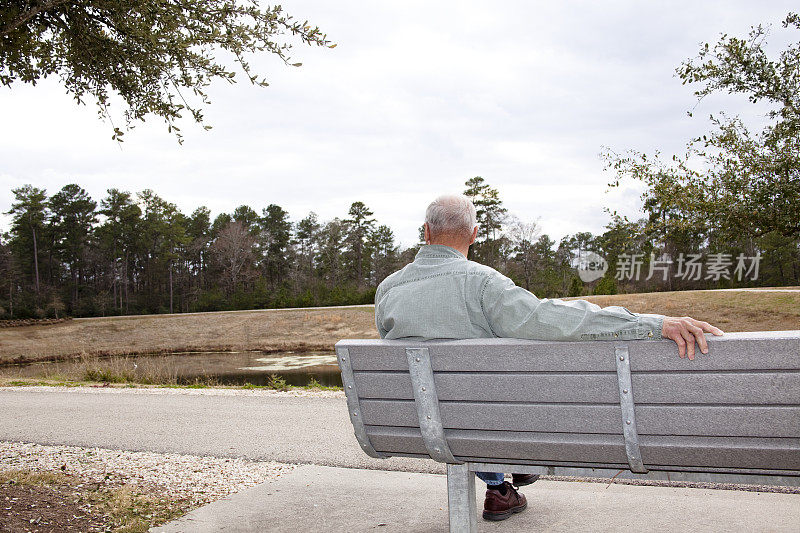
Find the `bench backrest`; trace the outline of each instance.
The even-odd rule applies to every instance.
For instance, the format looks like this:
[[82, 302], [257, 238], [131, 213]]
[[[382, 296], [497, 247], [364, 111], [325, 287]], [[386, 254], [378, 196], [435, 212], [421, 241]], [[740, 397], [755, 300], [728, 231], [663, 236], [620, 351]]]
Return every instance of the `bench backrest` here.
[[555, 342], [508, 339], [481, 339], [417, 342], [374, 340], [344, 340], [335, 344], [350, 413], [358, 440], [366, 453], [378, 457], [393, 455], [430, 457], [446, 463], [473, 462], [630, 469], [635, 472], [653, 470], [744, 473], [789, 476], [800, 476], [800, 331], [729, 333], [722, 337], [708, 337], [710, 352], [691, 361], [679, 358], [673, 341], [627, 341]]

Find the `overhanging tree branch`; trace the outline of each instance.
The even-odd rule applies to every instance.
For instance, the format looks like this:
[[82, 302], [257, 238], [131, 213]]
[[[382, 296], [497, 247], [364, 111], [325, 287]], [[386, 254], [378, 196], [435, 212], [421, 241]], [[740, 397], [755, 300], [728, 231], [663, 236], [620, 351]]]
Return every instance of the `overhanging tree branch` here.
[[[181, 142], [178, 124], [183, 109], [190, 109], [193, 120], [202, 125], [202, 106], [209, 103], [205, 90], [216, 78], [235, 83], [236, 64], [254, 84], [266, 86], [267, 82], [250, 64], [251, 57], [270, 53], [287, 65], [298, 66], [289, 56], [293, 39], [308, 45], [335, 47], [320, 30], [285, 14], [280, 6], [259, 6], [255, 0], [206, 0], [195, 2], [176, 0], [47, 0], [30, 5], [23, 2], [18, 14], [0, 13], [0, 25], [4, 32], [0, 39], [0, 84], [9, 86], [16, 82], [32, 83], [51, 75], [58, 75], [69, 93], [81, 104], [87, 95], [95, 97], [101, 117], [110, 119], [108, 107], [112, 95], [117, 94], [123, 101], [126, 127], [131, 130], [135, 121], [154, 115], [161, 117]], [[233, 68], [222, 61], [220, 51], [231, 53]], [[119, 139], [123, 132], [114, 126], [114, 138]], [[192, 94], [198, 99], [196, 104], [183, 97]]]
[[51, 1], [38, 2], [29, 10], [20, 14], [18, 17], [7, 24], [0, 30], [0, 37], [4, 37], [25, 24], [41, 13], [49, 10], [62, 4], [72, 3], [75, 0], [49, 0]]

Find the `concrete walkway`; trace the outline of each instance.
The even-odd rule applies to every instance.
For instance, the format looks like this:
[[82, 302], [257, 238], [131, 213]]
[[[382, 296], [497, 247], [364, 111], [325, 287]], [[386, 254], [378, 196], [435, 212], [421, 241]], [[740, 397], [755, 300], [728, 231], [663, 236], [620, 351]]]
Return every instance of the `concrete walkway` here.
[[[446, 479], [444, 475], [370, 470], [304, 465], [280, 479], [253, 487], [198, 509], [173, 522], [151, 531], [169, 533], [326, 531], [331, 532], [442, 532], [448, 530]], [[797, 532], [800, 528], [800, 495], [700, 489], [550, 481], [541, 480], [522, 489], [529, 502], [528, 510], [499, 523], [479, 521], [479, 530], [488, 532], [625, 531], [646, 531], [737, 532], [744, 531]], [[478, 484], [478, 510], [482, 509], [483, 489]]]

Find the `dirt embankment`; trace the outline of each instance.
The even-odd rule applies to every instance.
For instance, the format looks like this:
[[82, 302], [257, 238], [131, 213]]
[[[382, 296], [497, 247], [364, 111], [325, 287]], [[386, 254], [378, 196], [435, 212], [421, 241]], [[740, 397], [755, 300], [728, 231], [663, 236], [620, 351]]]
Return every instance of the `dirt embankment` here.
[[58, 360], [84, 356], [191, 351], [291, 350], [298, 351], [333, 350], [333, 344], [343, 338], [364, 338], [377, 337], [372, 306], [299, 310], [263, 310], [185, 314], [136, 316], [78, 319], [54, 325], [7, 328], [0, 329], [0, 363]]

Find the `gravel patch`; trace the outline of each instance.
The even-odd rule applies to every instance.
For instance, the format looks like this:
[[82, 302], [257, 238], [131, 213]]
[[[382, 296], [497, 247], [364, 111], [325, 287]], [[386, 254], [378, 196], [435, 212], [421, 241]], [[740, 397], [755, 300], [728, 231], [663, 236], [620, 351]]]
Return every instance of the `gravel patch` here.
[[110, 386], [77, 386], [73, 387], [61, 386], [11, 386], [9, 387], [0, 387], [0, 391], [50, 392], [84, 394], [95, 394], [99, 393], [120, 394], [182, 395], [197, 396], [238, 396], [261, 397], [300, 397], [323, 398], [345, 398], [345, 393], [341, 391], [294, 389], [283, 391], [264, 389], [204, 388], [200, 389], [151, 387], [143, 386], [128, 387]]
[[278, 478], [294, 469], [295, 465], [279, 463], [187, 455], [124, 451], [66, 446], [48, 446], [30, 443], [0, 442], [0, 468], [7, 470], [25, 469], [40, 472], [59, 472], [79, 477], [83, 482], [103, 484], [107, 483], [135, 485], [145, 490], [156, 488], [173, 498], [190, 500], [193, 505], [202, 505], [257, 484]]

